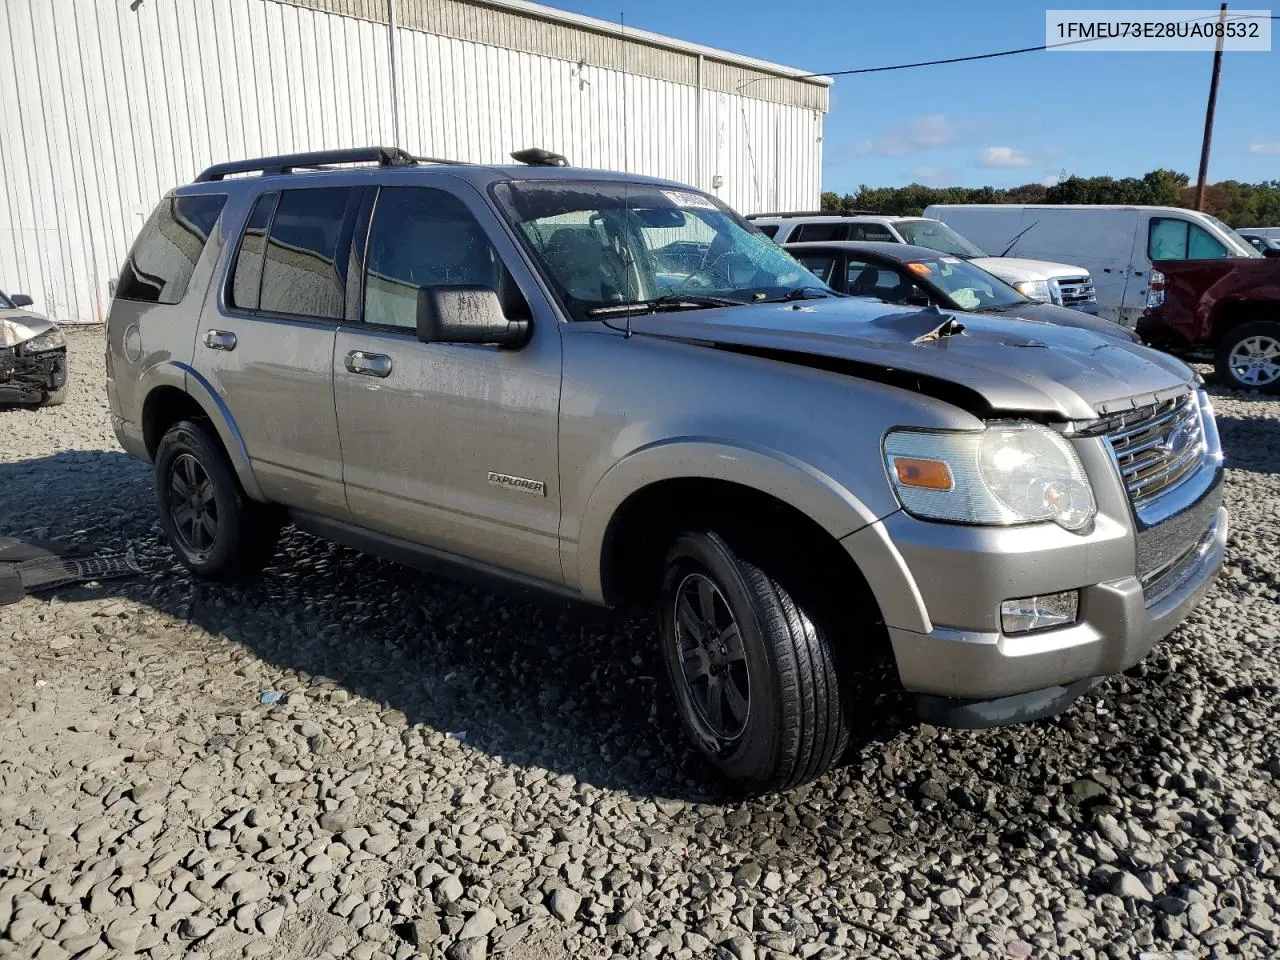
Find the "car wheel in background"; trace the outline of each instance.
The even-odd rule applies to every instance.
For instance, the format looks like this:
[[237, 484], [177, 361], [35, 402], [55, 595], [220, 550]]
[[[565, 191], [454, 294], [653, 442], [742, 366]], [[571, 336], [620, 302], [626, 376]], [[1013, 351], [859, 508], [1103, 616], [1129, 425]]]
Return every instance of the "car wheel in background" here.
[[179, 560], [195, 574], [210, 579], [231, 580], [257, 571], [273, 556], [281, 525], [278, 512], [246, 497], [212, 428], [205, 421], [181, 421], [169, 429], [159, 443], [155, 460], [157, 500], [162, 525]]
[[1280, 321], [1263, 320], [1245, 323], [1229, 331], [1216, 347], [1215, 366], [1219, 380], [1225, 387], [1238, 390], [1256, 390], [1268, 393], [1280, 393]]
[[726, 541], [711, 531], [680, 534], [668, 554], [660, 599], [663, 655], [682, 724], [703, 755], [724, 775], [755, 790], [786, 790], [821, 775], [841, 757], [850, 740], [829, 636], [770, 574], [736, 554]]

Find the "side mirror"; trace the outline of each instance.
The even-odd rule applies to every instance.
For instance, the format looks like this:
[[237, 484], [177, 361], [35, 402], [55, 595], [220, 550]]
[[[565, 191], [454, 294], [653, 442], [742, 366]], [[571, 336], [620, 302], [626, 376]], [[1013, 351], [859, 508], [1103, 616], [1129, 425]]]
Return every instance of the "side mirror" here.
[[469, 285], [419, 287], [417, 304], [417, 337], [423, 343], [458, 343], [489, 344], [510, 347], [522, 346], [528, 337], [531, 322], [527, 319], [508, 319], [504, 312], [497, 291], [485, 287]]
[[[1280, 248], [1267, 247], [1263, 249], [1262, 253], [1265, 258], [1280, 258]], [[16, 301], [16, 298], [12, 298]]]
[[927, 295], [919, 294], [907, 296], [904, 302], [907, 305], [923, 307], [928, 307], [931, 301]]
[[12, 294], [9, 298], [15, 307], [29, 307], [33, 305], [33, 300], [29, 295], [23, 294]]

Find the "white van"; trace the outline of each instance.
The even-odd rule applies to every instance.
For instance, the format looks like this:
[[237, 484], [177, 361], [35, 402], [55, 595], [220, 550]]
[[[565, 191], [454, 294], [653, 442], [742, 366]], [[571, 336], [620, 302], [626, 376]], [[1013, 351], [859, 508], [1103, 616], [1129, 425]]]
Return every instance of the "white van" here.
[[1028, 257], [1067, 260], [1087, 268], [1093, 279], [1099, 315], [1132, 329], [1147, 305], [1147, 284], [1152, 260], [1201, 259], [1260, 256], [1252, 246], [1222, 222], [1206, 214], [1181, 208], [1131, 205], [938, 205], [928, 206], [923, 215], [942, 220], [982, 247]]

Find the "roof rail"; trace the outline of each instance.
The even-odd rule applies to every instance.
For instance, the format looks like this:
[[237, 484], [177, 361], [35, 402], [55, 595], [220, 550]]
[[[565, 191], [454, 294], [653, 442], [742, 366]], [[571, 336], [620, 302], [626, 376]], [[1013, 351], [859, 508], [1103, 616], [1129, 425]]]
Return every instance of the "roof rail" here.
[[323, 168], [336, 164], [376, 162], [380, 167], [413, 166], [420, 162], [439, 163], [460, 163], [455, 161], [423, 157], [416, 157], [397, 147], [372, 146], [367, 147], [329, 150], [288, 154], [215, 164], [207, 168], [196, 177], [195, 183], [218, 181], [231, 174], [256, 173], [267, 175], [290, 173], [299, 168]]
[[817, 211], [789, 211], [749, 214], [744, 219], [751, 220], [765, 218], [813, 217], [823, 216], [830, 217], [845, 217], [875, 215], [880, 215], [880, 211], [866, 210], [821, 210]]

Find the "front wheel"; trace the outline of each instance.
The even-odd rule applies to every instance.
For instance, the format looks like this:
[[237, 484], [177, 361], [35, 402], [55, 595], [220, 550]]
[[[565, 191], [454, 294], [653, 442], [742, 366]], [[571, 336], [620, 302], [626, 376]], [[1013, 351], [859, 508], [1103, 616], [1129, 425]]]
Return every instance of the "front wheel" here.
[[272, 557], [281, 526], [277, 512], [246, 497], [215, 434], [205, 421], [180, 421], [167, 431], [158, 445], [155, 462], [157, 502], [162, 525], [179, 560], [195, 574], [209, 579], [230, 580], [258, 571]]
[[712, 531], [680, 534], [667, 557], [661, 600], [661, 622], [664, 659], [683, 726], [703, 755], [724, 775], [751, 788], [765, 791], [791, 788], [821, 775], [841, 757], [850, 738], [829, 636], [772, 576], [734, 552], [727, 542]]
[[1256, 390], [1268, 393], [1280, 393], [1280, 321], [1263, 320], [1245, 323], [1229, 331], [1216, 348], [1215, 366], [1219, 380], [1225, 387], [1237, 390]]

